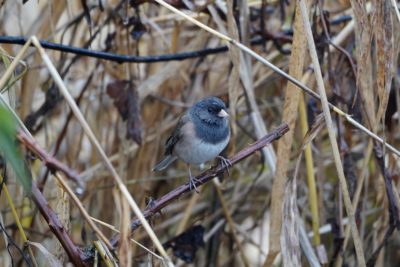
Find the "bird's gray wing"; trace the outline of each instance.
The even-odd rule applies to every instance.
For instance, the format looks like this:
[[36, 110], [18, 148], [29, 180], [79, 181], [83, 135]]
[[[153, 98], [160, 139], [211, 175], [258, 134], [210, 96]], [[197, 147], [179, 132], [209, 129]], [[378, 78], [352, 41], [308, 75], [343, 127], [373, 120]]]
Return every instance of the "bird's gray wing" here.
[[182, 128], [185, 124], [189, 122], [190, 120], [189, 116], [186, 114], [179, 119], [179, 120], [176, 127], [169, 138], [167, 140], [165, 144], [165, 155], [171, 155], [173, 151], [175, 144], [181, 139], [182, 135]]

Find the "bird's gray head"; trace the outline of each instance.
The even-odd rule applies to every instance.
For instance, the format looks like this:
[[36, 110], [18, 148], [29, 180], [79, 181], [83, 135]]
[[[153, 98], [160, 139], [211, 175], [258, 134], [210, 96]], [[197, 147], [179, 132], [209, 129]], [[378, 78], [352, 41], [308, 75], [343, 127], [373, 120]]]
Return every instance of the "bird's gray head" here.
[[205, 142], [208, 143], [217, 144], [229, 138], [229, 133], [230, 131], [228, 121], [228, 116], [227, 109], [224, 102], [220, 99], [216, 97], [209, 97], [199, 101], [193, 105], [189, 112], [191, 118], [194, 124], [196, 135]]
[[190, 111], [190, 114], [195, 117], [208, 124], [213, 125], [226, 125], [228, 120], [228, 116], [227, 109], [224, 102], [220, 99], [216, 97], [207, 97], [194, 104]]

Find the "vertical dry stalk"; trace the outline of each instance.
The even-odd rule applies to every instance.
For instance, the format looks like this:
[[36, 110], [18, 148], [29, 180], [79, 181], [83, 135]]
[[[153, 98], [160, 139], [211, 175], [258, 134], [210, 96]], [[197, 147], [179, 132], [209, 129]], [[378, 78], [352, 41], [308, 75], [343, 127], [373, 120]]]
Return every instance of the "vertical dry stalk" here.
[[368, 126], [372, 129], [376, 124], [375, 110], [374, 93], [372, 87], [372, 71], [370, 49], [371, 51], [371, 28], [366, 7], [366, 0], [350, 0], [354, 14], [355, 24], [356, 52], [358, 66], [363, 66], [357, 68], [357, 75], [356, 79], [357, 88], [357, 92], [359, 92], [364, 105], [365, 114], [366, 114], [365, 118]]
[[362, 244], [355, 220], [355, 212], [353, 207], [351, 201], [347, 186], [346, 179], [344, 175], [343, 167], [340, 156], [332, 121], [324, 84], [316, 50], [314, 40], [311, 29], [311, 26], [309, 21], [307, 8], [304, 0], [299, 0], [298, 2], [300, 6], [302, 19], [303, 19], [304, 27], [307, 37], [308, 45], [313, 65], [318, 87], [317, 87], [321, 98], [321, 102], [331, 144], [335, 164], [338, 175], [341, 188], [343, 194], [346, 211], [348, 215], [353, 237], [359, 267], [360, 266], [365, 266], [365, 261]]
[[240, 256], [242, 260], [245, 267], [250, 267], [249, 263], [245, 254], [243, 250], [243, 247], [240, 241], [236, 232], [236, 228], [232, 217], [229, 209], [225, 200], [222, 192], [221, 187], [216, 177], [212, 181], [217, 192], [224, 214], [229, 226], [234, 240], [236, 244], [240, 254]]
[[[57, 191], [57, 201], [55, 210], [58, 215], [60, 219], [60, 221], [64, 226], [67, 232], [69, 233], [70, 231], [70, 205], [68, 195], [64, 190], [60, 184], [56, 189]], [[55, 253], [57, 258], [61, 263], [65, 264], [67, 261], [67, 255], [64, 250], [60, 243], [56, 243]]]
[[[309, 145], [308, 143], [304, 150], [306, 166], [307, 174], [307, 179], [309, 194], [309, 202], [312, 219], [313, 237], [313, 244], [316, 246], [320, 245], [319, 224], [318, 199], [317, 190], [317, 186], [315, 180], [314, 167], [314, 163], [313, 156], [310, 143]], [[305, 102], [304, 95], [301, 95], [299, 109], [300, 121], [302, 133], [305, 137], [309, 128], [307, 119], [306, 106]], [[302, 80], [305, 84], [311, 75], [311, 71], [307, 71]]]
[[[271, 225], [270, 248], [264, 267], [271, 266], [276, 256], [279, 252], [281, 248], [280, 243], [280, 238], [282, 222], [282, 205], [284, 196], [285, 186], [287, 182], [287, 172], [290, 159], [294, 131], [292, 131], [278, 141], [277, 162], [276, 171], [273, 183], [271, 202]], [[303, 24], [299, 7], [297, 5], [294, 26], [294, 33], [292, 49], [289, 65], [289, 75], [297, 79], [301, 79], [305, 62], [306, 45], [306, 41]], [[299, 99], [301, 93], [294, 84], [288, 82], [285, 96], [284, 109], [282, 119], [288, 123], [290, 128], [294, 130], [297, 118]], [[307, 1], [308, 9], [310, 6], [312, 1]]]
[[[240, 51], [236, 46], [229, 45], [229, 53], [233, 66], [230, 73], [229, 78], [229, 96], [230, 112], [232, 116], [232, 120], [230, 121], [234, 122], [236, 118], [236, 108], [237, 102], [240, 92], [241, 87], [240, 80]], [[228, 0], [227, 3], [228, 12], [227, 13], [227, 19], [228, 33], [231, 38], [235, 40], [239, 40], [239, 35], [237, 27], [233, 13], [233, 0]], [[232, 123], [232, 132], [235, 137], [236, 134], [236, 124]]]

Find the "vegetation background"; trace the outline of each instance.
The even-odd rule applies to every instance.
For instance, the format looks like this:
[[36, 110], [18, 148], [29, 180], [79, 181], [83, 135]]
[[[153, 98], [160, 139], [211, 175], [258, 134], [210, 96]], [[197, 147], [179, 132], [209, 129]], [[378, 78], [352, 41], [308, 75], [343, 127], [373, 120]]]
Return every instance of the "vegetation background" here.
[[[0, 266], [11, 266], [239, 266], [400, 266], [399, 165], [399, 64], [400, 18], [397, 0], [297, 0], [247, 0], [223, 1], [157, 0], [153, 1], [103, 0], [62, 1], [2, 0], [0, 4], [0, 87], [1, 97], [0, 120], [1, 180], [0, 209]], [[286, 122], [290, 129], [282, 138], [257, 152], [250, 148], [250, 156], [233, 164], [229, 172], [217, 171], [219, 177], [199, 186], [200, 193], [187, 192], [187, 167], [180, 161], [161, 174], [152, 172], [152, 167], [163, 155], [163, 145], [182, 112], [197, 100], [210, 95], [221, 97], [229, 105], [232, 135], [229, 146], [224, 155], [242, 157], [240, 151]], [[143, 228], [137, 218], [140, 208], [150, 220]], [[202, 170], [195, 170], [203, 178]]]

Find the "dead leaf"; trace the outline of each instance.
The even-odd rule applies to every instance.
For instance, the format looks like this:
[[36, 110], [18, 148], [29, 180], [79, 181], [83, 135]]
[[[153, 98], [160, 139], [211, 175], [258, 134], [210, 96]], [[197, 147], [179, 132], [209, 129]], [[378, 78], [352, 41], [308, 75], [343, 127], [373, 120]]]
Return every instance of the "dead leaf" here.
[[123, 120], [126, 121], [127, 131], [126, 138], [134, 140], [137, 144], [141, 145], [142, 141], [142, 127], [140, 111], [140, 106], [137, 89], [133, 87], [133, 85], [130, 81], [122, 80], [117, 80], [119, 81], [112, 82], [107, 85], [107, 93], [114, 101], [114, 105], [117, 109]]
[[63, 265], [58, 259], [45, 248], [42, 244], [34, 242], [28, 241], [27, 240], [27, 244], [31, 246], [35, 247], [44, 255], [43, 260], [44, 258], [47, 262], [48, 263], [47, 266], [52, 267], [62, 267]]

